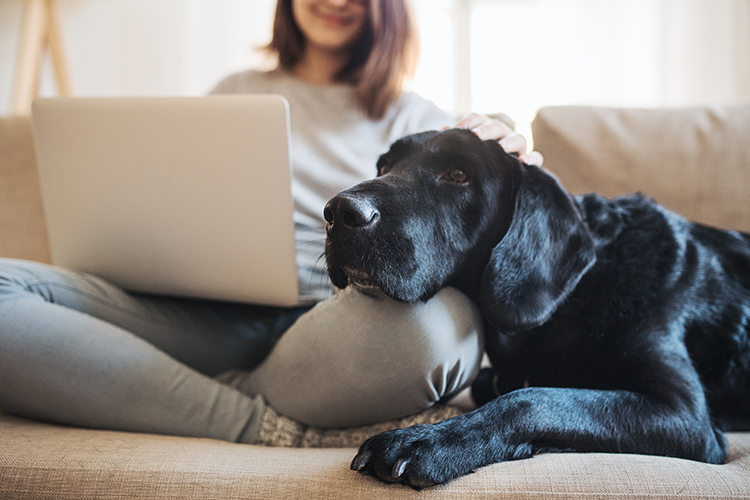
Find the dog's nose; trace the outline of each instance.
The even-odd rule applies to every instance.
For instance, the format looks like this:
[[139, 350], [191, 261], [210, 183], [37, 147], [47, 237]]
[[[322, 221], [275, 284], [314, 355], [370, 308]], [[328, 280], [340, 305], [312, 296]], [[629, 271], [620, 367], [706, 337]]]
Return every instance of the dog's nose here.
[[324, 218], [329, 223], [330, 227], [349, 232], [370, 227], [372, 227], [380, 219], [380, 214], [370, 201], [365, 198], [337, 195], [328, 202], [324, 210]]

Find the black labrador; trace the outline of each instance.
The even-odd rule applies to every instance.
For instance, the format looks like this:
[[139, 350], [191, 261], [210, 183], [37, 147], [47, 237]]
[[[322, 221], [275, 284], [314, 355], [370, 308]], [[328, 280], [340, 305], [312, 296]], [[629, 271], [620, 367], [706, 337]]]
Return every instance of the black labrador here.
[[689, 222], [639, 194], [610, 200], [594, 195], [571, 197], [551, 174], [505, 153], [495, 141], [482, 141], [466, 129], [417, 134], [397, 141], [378, 161], [378, 177], [337, 194], [326, 206], [328, 271], [335, 286], [342, 288], [352, 283], [378, 288], [399, 301], [425, 301], [446, 285], [460, 289], [479, 304], [486, 323], [486, 349], [494, 368], [483, 370], [471, 388], [479, 409], [434, 425], [420, 425], [375, 435], [362, 445], [351, 467], [385, 481], [403, 483], [416, 488], [443, 483], [488, 464], [529, 457], [542, 452], [618, 452], [669, 456], [720, 464], [728, 457], [723, 431], [750, 428], [750, 234], [724, 231]]

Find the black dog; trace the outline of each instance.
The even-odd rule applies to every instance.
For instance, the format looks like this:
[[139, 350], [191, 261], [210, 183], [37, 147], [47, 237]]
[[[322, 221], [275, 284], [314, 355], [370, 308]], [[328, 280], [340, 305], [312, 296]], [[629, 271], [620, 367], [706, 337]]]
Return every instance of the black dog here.
[[447, 284], [459, 288], [479, 304], [486, 322], [486, 347], [494, 369], [480, 374], [472, 389], [479, 409], [435, 425], [421, 425], [379, 434], [363, 443], [351, 467], [389, 482], [399, 482], [417, 488], [446, 482], [490, 463], [529, 457], [542, 452], [618, 452], [672, 456], [718, 464], [726, 461], [727, 447], [722, 431], [750, 428], [750, 235], [691, 223], [639, 195], [608, 200], [596, 195], [572, 197], [543, 169], [523, 164], [493, 141], [484, 142], [466, 130], [421, 133], [398, 141], [378, 161], [379, 177], [340, 193], [329, 202], [324, 214], [328, 223], [326, 253], [330, 277], [338, 288], [354, 282], [377, 287], [400, 301], [426, 300]]

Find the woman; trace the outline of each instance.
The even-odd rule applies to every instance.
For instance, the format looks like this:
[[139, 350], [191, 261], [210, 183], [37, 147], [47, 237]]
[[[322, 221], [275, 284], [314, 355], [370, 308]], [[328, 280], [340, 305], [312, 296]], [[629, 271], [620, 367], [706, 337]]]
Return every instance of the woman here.
[[[215, 438], [248, 443], [257, 441], [266, 402], [281, 413], [311, 425], [330, 427], [362, 425], [418, 412], [469, 384], [477, 368], [482, 351], [481, 322], [476, 307], [457, 291], [447, 288], [426, 304], [401, 304], [381, 295], [349, 288], [333, 296], [320, 258], [324, 236], [322, 210], [327, 199], [341, 189], [374, 175], [375, 159], [393, 140], [408, 133], [450, 125], [451, 119], [432, 104], [400, 88], [413, 63], [415, 41], [409, 6], [396, 0], [280, 0], [270, 50], [278, 55], [280, 68], [267, 73], [247, 72], [229, 77], [219, 84], [214, 92], [281, 93], [289, 99], [293, 125], [295, 221], [302, 306], [291, 310], [165, 297], [149, 297], [127, 292], [95, 277], [30, 262], [0, 260], [0, 410], [22, 416], [79, 426]], [[525, 152], [525, 141], [499, 122], [473, 114], [456, 125], [473, 129], [480, 137], [500, 139], [508, 151]], [[229, 370], [246, 370], [237, 391], [210, 377]]]

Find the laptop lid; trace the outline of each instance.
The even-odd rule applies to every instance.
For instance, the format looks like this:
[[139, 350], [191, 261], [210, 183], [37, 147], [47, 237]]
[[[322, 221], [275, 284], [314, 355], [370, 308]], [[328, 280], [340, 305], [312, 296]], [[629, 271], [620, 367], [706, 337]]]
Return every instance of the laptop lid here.
[[62, 98], [36, 99], [33, 104], [33, 123], [43, 201], [53, 264], [97, 275], [131, 291], [282, 306], [297, 305], [298, 293], [291, 186], [288, 102], [278, 95], [233, 95], [200, 97]]

